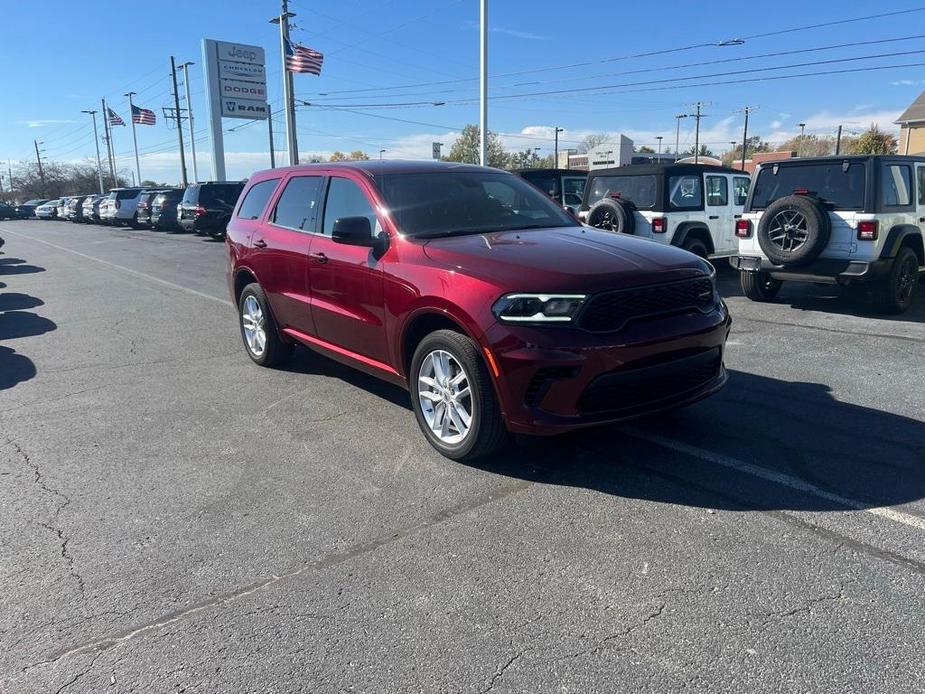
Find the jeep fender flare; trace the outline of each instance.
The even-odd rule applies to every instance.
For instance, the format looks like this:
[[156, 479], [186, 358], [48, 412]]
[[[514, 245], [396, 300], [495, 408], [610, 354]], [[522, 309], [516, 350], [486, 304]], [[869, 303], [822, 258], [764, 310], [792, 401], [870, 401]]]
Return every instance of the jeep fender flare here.
[[881, 259], [890, 259], [896, 257], [905, 239], [911, 236], [922, 238], [924, 233], [918, 226], [909, 224], [902, 224], [894, 226], [890, 229], [883, 244], [879, 257]]
[[701, 222], [694, 221], [690, 222], [684, 222], [677, 227], [670, 242], [672, 246], [682, 247], [689, 236], [694, 232], [703, 231], [708, 250], [711, 254], [715, 252], [715, 248], [712, 236], [708, 227]]

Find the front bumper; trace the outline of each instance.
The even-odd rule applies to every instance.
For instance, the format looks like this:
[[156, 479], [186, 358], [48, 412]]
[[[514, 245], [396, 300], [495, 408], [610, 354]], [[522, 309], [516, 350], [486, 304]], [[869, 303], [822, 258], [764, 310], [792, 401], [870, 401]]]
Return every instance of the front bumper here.
[[752, 256], [732, 256], [729, 260], [731, 266], [742, 271], [753, 272], [767, 272], [775, 279], [782, 280], [837, 284], [845, 284], [854, 281], [863, 281], [876, 280], [888, 274], [891, 266], [891, 259], [863, 260], [837, 259], [819, 259], [805, 265], [790, 267], [775, 265], [765, 258]]
[[722, 388], [727, 378], [723, 363], [724, 347], [732, 323], [724, 303], [711, 312], [676, 315], [632, 323], [619, 332], [605, 335], [589, 333], [575, 328], [535, 328], [496, 323], [484, 335], [501, 373], [496, 385], [508, 428], [516, 434], [551, 435], [590, 426], [623, 421], [683, 406], [708, 396]]

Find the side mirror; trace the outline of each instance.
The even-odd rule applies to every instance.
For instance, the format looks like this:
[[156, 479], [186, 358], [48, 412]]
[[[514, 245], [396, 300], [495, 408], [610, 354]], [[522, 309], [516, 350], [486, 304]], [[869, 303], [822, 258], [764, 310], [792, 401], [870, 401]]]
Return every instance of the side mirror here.
[[364, 216], [336, 218], [332, 233], [332, 238], [335, 242], [349, 245], [371, 247], [377, 245], [378, 240], [372, 234], [371, 226], [368, 218]]

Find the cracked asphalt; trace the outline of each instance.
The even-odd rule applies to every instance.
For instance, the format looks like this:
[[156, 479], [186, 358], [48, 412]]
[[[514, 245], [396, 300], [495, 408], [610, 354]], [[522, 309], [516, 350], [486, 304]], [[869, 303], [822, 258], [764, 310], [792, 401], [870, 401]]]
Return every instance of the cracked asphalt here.
[[861, 292], [788, 285], [774, 304], [756, 305], [741, 297], [734, 274], [721, 271], [721, 286], [735, 321], [728, 349], [729, 386], [716, 397], [670, 416], [522, 446], [478, 465], [453, 464], [430, 449], [417, 429], [406, 393], [302, 349], [282, 371], [256, 368], [244, 354], [224, 281], [224, 245], [199, 237], [28, 220], [0, 223], [6, 243], [0, 256], [0, 693], [26, 692], [674, 692], [925, 692], [925, 287], [915, 310], [894, 319], [872, 316]]

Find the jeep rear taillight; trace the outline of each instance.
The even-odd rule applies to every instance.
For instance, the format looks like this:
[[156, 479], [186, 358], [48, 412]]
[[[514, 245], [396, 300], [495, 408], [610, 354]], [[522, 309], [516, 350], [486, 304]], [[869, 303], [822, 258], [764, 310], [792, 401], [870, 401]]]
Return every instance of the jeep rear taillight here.
[[663, 217], [656, 217], [651, 220], [651, 228], [653, 233], [665, 233], [667, 230], [667, 219]]
[[858, 240], [872, 241], [878, 239], [878, 222], [875, 220], [867, 220], [865, 221], [859, 221], [857, 228], [857, 236]]
[[206, 214], [206, 209], [200, 206], [195, 209], [195, 212], [196, 216], [201, 216], [205, 214]]
[[750, 238], [752, 229], [751, 221], [746, 219], [738, 219], [736, 221], [735, 228], [736, 236], [740, 238]]

